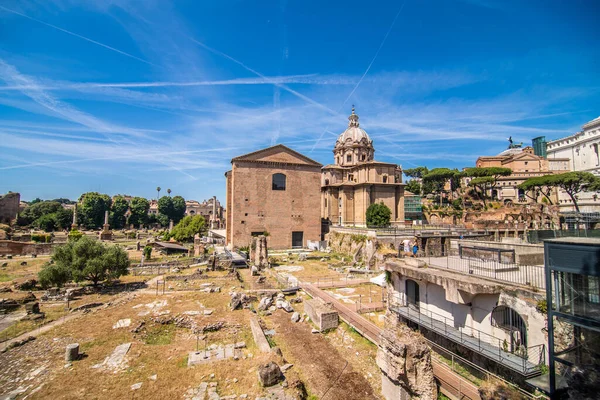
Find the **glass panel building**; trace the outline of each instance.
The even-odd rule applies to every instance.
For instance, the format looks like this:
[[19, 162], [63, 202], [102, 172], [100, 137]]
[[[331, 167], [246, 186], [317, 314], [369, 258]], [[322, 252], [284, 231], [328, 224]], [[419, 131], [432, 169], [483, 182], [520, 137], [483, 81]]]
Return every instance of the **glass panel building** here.
[[572, 398], [594, 398], [600, 386], [600, 312], [600, 239], [592, 238], [563, 238], [544, 241], [545, 251], [545, 264], [547, 296], [549, 361], [548, 391], [553, 399]]

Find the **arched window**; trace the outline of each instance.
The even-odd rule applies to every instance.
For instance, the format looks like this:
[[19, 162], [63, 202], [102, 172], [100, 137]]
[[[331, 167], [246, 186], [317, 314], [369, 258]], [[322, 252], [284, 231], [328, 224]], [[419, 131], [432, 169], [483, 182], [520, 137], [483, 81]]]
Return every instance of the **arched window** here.
[[518, 350], [527, 348], [527, 328], [523, 319], [516, 311], [509, 307], [505, 306], [498, 306], [492, 311], [491, 320], [492, 326], [505, 330], [509, 335], [510, 340], [507, 340], [507, 351], [514, 352]]
[[388, 176], [387, 178], [387, 176], [383, 176], [383, 183], [387, 183]]
[[329, 179], [325, 179], [325, 185], [329, 185]]
[[286, 178], [285, 174], [277, 173], [272, 175], [272, 190], [286, 190]]

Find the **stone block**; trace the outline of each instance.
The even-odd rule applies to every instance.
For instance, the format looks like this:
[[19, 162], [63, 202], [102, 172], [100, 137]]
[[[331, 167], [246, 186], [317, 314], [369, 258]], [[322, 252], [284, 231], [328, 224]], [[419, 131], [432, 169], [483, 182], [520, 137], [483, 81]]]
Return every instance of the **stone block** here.
[[320, 331], [331, 329], [335, 329], [339, 323], [339, 317], [337, 312], [332, 307], [328, 305], [322, 300], [318, 298], [314, 298], [304, 302], [304, 311], [317, 326]]

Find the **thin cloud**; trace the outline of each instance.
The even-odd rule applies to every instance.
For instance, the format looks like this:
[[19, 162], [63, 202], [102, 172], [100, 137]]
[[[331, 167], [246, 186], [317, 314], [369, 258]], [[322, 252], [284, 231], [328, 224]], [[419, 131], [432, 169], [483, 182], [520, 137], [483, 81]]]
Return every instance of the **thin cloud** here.
[[109, 46], [105, 44], [86, 37], [65, 29], [49, 23], [45, 22], [0, 5], [0, 9], [28, 19], [35, 22], [52, 28], [96, 45], [117, 53], [128, 57], [147, 64], [158, 67], [157, 65], [151, 62], [138, 57], [113, 47]]

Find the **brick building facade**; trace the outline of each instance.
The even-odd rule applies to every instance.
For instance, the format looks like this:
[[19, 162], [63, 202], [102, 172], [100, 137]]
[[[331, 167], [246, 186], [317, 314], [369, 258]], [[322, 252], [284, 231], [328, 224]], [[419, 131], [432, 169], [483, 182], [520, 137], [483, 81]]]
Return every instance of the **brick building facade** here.
[[226, 173], [226, 243], [232, 247], [249, 246], [252, 236], [269, 232], [268, 248], [283, 249], [306, 246], [307, 240], [316, 241], [321, 237], [320, 202], [320, 186], [322, 165], [283, 145], [277, 145], [231, 159], [232, 169]]

